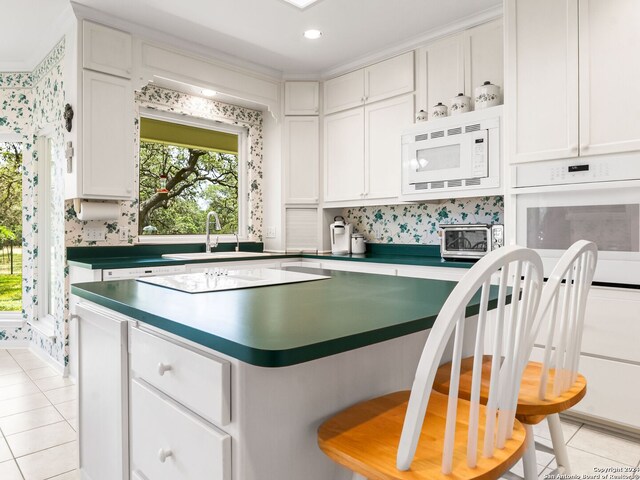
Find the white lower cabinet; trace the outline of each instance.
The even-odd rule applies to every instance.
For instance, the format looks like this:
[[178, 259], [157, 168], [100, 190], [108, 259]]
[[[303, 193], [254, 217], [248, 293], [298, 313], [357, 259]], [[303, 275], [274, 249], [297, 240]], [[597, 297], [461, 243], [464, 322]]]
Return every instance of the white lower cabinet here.
[[157, 334], [132, 326], [130, 330], [130, 413], [131, 471], [148, 480], [187, 480], [196, 479], [231, 480], [231, 436], [219, 428], [229, 424], [231, 420], [231, 366], [229, 362], [187, 345], [172, 341]]
[[75, 310], [78, 320], [79, 352], [79, 434], [80, 442], [79, 453], [80, 471], [84, 480], [111, 480], [128, 478], [128, 428], [127, 347], [127, 318], [88, 303], [81, 301], [76, 304]]
[[363, 273], [367, 273], [396, 276], [397, 271], [394, 265], [390, 265], [366, 263], [349, 261], [339, 261], [331, 260], [331, 261], [322, 261], [322, 268], [333, 270]]
[[207, 423], [152, 387], [137, 379], [132, 379], [131, 384], [131, 466], [134, 473], [139, 472], [150, 480], [193, 480], [197, 479], [226, 480], [231, 479], [231, 437], [227, 434]]
[[230, 365], [227, 361], [202, 354], [136, 328], [132, 328], [130, 335], [130, 369], [133, 376], [139, 377], [170, 396], [204, 418], [219, 425], [227, 425], [230, 420]]

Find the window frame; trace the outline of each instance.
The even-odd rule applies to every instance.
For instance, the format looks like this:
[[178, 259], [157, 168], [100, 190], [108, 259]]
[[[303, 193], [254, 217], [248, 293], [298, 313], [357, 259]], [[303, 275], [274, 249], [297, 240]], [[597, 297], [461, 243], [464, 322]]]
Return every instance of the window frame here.
[[[230, 124], [224, 122], [168, 112], [162, 112], [151, 108], [141, 107], [139, 111], [140, 119], [145, 118], [211, 130], [238, 135], [238, 240], [243, 241], [248, 240], [248, 201], [247, 197], [248, 187], [248, 177], [249, 131], [248, 127]], [[205, 243], [206, 234], [186, 235], [139, 235], [139, 224], [134, 241], [138, 244], [166, 244]], [[232, 234], [219, 234], [220, 243], [227, 243], [236, 242], [236, 237]], [[138, 145], [138, 163], [139, 161], [140, 144]], [[138, 185], [140, 180], [140, 172], [138, 168]], [[138, 186], [138, 201], [140, 195]], [[217, 235], [214, 230], [212, 235]]]
[[[22, 311], [24, 308], [24, 303], [21, 311], [0, 312], [0, 328], [7, 328], [20, 327], [24, 326], [25, 322]], [[14, 133], [0, 128], [0, 143], [21, 143], [23, 146], [23, 153], [22, 160], [24, 164], [26, 150], [24, 149], [25, 139], [21, 134]], [[21, 273], [22, 283], [23, 281], [24, 269]]]
[[38, 296], [37, 317], [27, 321], [31, 326], [42, 334], [50, 338], [55, 338], [55, 312], [50, 312], [51, 266], [51, 239], [49, 235], [51, 224], [51, 186], [52, 182], [51, 171], [53, 161], [52, 154], [53, 142], [51, 136], [53, 132], [49, 128], [38, 133], [35, 149], [38, 155], [38, 219], [38, 257], [37, 261], [38, 269], [38, 278], [46, 281], [38, 281], [37, 292]]

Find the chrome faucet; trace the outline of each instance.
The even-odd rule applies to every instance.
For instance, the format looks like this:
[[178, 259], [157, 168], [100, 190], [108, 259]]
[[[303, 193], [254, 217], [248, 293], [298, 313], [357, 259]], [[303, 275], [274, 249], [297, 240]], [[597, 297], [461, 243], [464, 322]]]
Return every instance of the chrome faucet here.
[[239, 239], [238, 232], [234, 232], [234, 234], [236, 238], [236, 244], [235, 251], [238, 252], [240, 251], [239, 243]]
[[[207, 215], [206, 220], [206, 234], [205, 249], [206, 253], [210, 253], [212, 246], [210, 240], [210, 219], [212, 215], [215, 219], [215, 223], [214, 228], [219, 231], [221, 227], [218, 214], [214, 211], [210, 211]], [[218, 245], [218, 237], [217, 235], [213, 244], [213, 248], [216, 248]]]

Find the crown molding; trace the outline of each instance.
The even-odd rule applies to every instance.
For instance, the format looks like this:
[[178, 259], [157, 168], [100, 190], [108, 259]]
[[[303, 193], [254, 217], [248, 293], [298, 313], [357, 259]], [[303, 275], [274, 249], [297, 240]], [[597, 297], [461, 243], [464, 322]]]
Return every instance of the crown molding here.
[[244, 60], [221, 51], [183, 38], [171, 35], [156, 29], [117, 17], [72, 1], [71, 5], [78, 20], [86, 19], [125, 31], [146, 40], [168, 45], [177, 49], [236, 67], [254, 75], [260, 74], [271, 80], [281, 81], [282, 77], [282, 71]]
[[[370, 53], [346, 63], [340, 64], [330, 68], [321, 73], [316, 79], [322, 80], [332, 78], [384, 60], [408, 51], [413, 50], [437, 39], [459, 32], [502, 17], [503, 15], [503, 8], [501, 4], [497, 6], [478, 13], [455, 21], [438, 28], [434, 29], [392, 46], [380, 51]], [[285, 72], [283, 78], [288, 79], [292, 79], [296, 74], [290, 75]]]

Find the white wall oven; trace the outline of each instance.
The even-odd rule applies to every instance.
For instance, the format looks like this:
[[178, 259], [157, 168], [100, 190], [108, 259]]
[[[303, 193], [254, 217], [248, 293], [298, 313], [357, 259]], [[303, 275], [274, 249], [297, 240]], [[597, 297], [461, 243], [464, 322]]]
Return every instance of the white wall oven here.
[[[609, 158], [585, 160], [569, 160], [516, 167], [516, 185], [527, 185], [515, 188], [516, 243], [535, 249], [542, 257], [545, 264], [545, 273], [548, 274], [564, 251], [577, 240], [586, 239], [596, 243], [600, 252], [594, 282], [640, 287], [640, 180], [633, 179], [635, 164], [640, 164], [640, 159], [626, 160], [626, 168], [623, 159]], [[632, 177], [622, 181], [623, 176]]]

